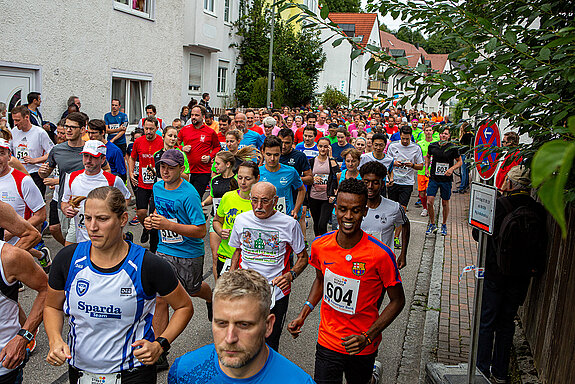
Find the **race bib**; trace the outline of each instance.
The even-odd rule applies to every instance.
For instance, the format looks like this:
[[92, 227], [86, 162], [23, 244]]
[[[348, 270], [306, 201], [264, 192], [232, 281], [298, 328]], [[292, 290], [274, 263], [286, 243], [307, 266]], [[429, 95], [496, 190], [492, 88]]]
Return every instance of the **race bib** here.
[[144, 184], [151, 184], [155, 183], [155, 176], [153, 171], [150, 166], [149, 166], [145, 168], [141, 168], [141, 172], [142, 180]]
[[114, 384], [121, 384], [121, 374], [119, 373], [100, 374], [96, 374], [84, 371], [82, 371], [78, 380], [78, 384], [109, 384], [107, 383]]
[[282, 213], [287, 214], [286, 200], [285, 197], [279, 197], [276, 205], [276, 209], [277, 211]]
[[330, 175], [324, 174], [320, 175], [315, 175], [320, 179], [317, 183], [316, 181], [316, 185], [327, 185], [328, 180], [329, 176]]
[[[179, 234], [170, 230], [162, 229], [161, 231], [160, 229], [161, 239], [162, 243], [167, 244], [174, 244], [183, 242], [183, 237]], [[170, 221], [175, 223], [179, 223], [178, 222], [176, 218], [171, 218], [173, 219], [167, 219]]]
[[440, 162], [436, 163], [435, 171], [435, 175], [438, 176], [443, 176], [449, 168], [449, 164], [447, 163], [438, 163]]
[[213, 208], [213, 213], [212, 213], [214, 217], [215, 217], [218, 207], [221, 201], [221, 198], [213, 198], [213, 204], [212, 202]]
[[231, 258], [227, 258], [226, 261], [225, 261], [221, 271], [220, 276], [224, 273], [229, 272], [231, 268], [231, 263], [232, 259]]
[[86, 230], [85, 223], [85, 218], [84, 203], [83, 201], [79, 208], [79, 211], [77, 215], [77, 228], [80, 230]]
[[356, 312], [358, 293], [360, 284], [360, 280], [354, 279], [347, 277], [340, 276], [326, 269], [324, 279], [324, 288], [323, 301], [336, 310], [340, 312], [352, 315]]
[[271, 301], [270, 310], [274, 308], [276, 300], [276, 294], [280, 291], [279, 287], [272, 285], [271, 281], [268, 283], [270, 284], [271, 292]]
[[29, 156], [28, 148], [25, 146], [18, 146], [16, 150], [16, 157], [19, 161], [23, 162], [24, 161], [24, 157]]

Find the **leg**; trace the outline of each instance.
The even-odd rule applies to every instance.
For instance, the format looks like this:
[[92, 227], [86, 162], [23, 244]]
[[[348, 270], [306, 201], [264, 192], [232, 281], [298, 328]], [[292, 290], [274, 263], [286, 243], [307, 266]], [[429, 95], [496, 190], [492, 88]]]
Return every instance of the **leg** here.
[[495, 326], [498, 311], [501, 306], [501, 297], [496, 283], [486, 279], [484, 282], [479, 332], [478, 339], [477, 366], [486, 377], [490, 377], [490, 369], [492, 361]]
[[163, 333], [168, 325], [169, 319], [168, 303], [162, 297], [158, 296], [156, 298], [156, 307], [152, 321], [154, 333], [156, 337], [157, 337]]
[[218, 257], [217, 253], [221, 242], [221, 239], [215, 231], [213, 231], [213, 225], [212, 223], [211, 229], [209, 235], [210, 246], [212, 254], [213, 267], [214, 275], [214, 279], [217, 276], [215, 272], [217, 267], [217, 263]]
[[50, 200], [49, 221], [49, 230], [52, 235], [56, 241], [63, 245], [65, 244], [65, 240], [62, 233], [58, 211], [59, 211], [57, 201], [55, 200]]
[[449, 200], [443, 200], [442, 198], [442, 224], [446, 224], [447, 222], [448, 217], [449, 213]]
[[282, 330], [284, 325], [288, 307], [289, 301], [289, 295], [277, 300], [274, 307], [271, 311], [276, 317], [274, 323], [272, 332], [269, 337], [266, 338], [266, 342], [270, 347], [276, 351], [279, 351], [279, 343]]
[[201, 199], [202, 199], [210, 180], [210, 175], [209, 173], [203, 174], [205, 173], [190, 173], [190, 183], [195, 187], [199, 194]]
[[200, 289], [197, 293], [190, 295], [193, 297], [198, 297], [203, 299], [207, 302], [211, 302], [212, 300], [212, 292], [211, 288], [206, 282], [202, 282], [200, 288]]
[[59, 242], [59, 243], [63, 245], [65, 244], [65, 240], [62, 233], [60, 224], [55, 224], [57, 225], [53, 225], [49, 226], [49, 230], [55, 240]]
[[[154, 253], [158, 250], [157, 249], [159, 242], [159, 231], [155, 229], [153, 229], [149, 231], [150, 235], [150, 241], [149, 243], [150, 247], [150, 251]], [[155, 205], [154, 201], [153, 192], [150, 190], [148, 201], [148, 210], [149, 214], [153, 213], [155, 210]]]
[[302, 207], [302, 212], [301, 216], [299, 220], [300, 227], [301, 227], [304, 238], [304, 241], [306, 241], [306, 231], [307, 227], [306, 222], [307, 211], [307, 207], [308, 206], [304, 205]]
[[330, 350], [316, 343], [315, 367], [314, 376], [314, 381], [319, 384], [341, 384], [343, 380], [344, 363], [347, 356], [343, 354]]
[[435, 196], [427, 196], [427, 207], [429, 218], [429, 220], [431, 224], [435, 224], [435, 219], [434, 206]]
[[370, 355], [354, 355], [349, 357], [346, 361], [344, 369], [345, 376], [347, 384], [367, 384], [371, 382], [376, 355], [375, 353]]
[[319, 235], [325, 234], [327, 232], [327, 228], [329, 220], [332, 214], [333, 208], [333, 203], [329, 203], [329, 200], [327, 200], [322, 202], [320, 210], [319, 222], [318, 225]]
[[309, 209], [312, 217], [313, 223], [314, 234], [315, 236], [319, 236], [319, 224], [321, 212], [321, 202], [322, 201], [311, 198], [309, 200]]
[[43, 198], [44, 197], [46, 192], [46, 186], [43, 181], [43, 179], [39, 176], [37, 172], [32, 172], [34, 173], [30, 173], [30, 175], [36, 185], [40, 191], [40, 192]]

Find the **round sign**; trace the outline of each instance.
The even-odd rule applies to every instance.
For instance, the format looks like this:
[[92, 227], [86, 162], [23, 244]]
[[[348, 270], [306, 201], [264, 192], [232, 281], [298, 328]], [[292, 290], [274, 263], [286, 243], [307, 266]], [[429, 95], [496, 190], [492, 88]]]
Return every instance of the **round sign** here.
[[492, 121], [488, 121], [481, 125], [476, 134], [474, 144], [475, 148], [474, 153], [474, 158], [477, 170], [482, 179], [487, 180], [493, 177], [497, 169], [498, 163], [497, 152], [492, 149], [499, 147], [501, 143], [500, 133], [496, 123]]

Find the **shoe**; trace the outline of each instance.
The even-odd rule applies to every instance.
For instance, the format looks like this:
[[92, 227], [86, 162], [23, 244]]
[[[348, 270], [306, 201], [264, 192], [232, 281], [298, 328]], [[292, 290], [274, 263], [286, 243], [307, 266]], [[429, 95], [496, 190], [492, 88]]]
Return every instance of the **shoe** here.
[[144, 229], [141, 236], [140, 241], [143, 244], [149, 241], [150, 234], [148, 230]]
[[212, 302], [206, 302], [207, 312], [208, 319], [211, 323], [212, 322], [213, 316], [213, 306]]
[[379, 383], [382, 371], [382, 363], [378, 361], [375, 361], [373, 369], [372, 378], [373, 379], [372, 382], [376, 384]]
[[426, 235], [430, 235], [435, 233], [437, 232], [437, 228], [435, 224], [431, 223], [429, 223], [426, 231]]
[[456, 189], [451, 192], [453, 193], [457, 193], [455, 194], [462, 193], [462, 191], [458, 189]]
[[129, 223], [130, 225], [134, 225], [134, 226], [139, 224], [140, 223], [136, 215]]
[[43, 255], [39, 260], [39, 262], [45, 273], [48, 274], [50, 271], [52, 259], [51, 261], [51, 255], [50, 251], [47, 247], [43, 246], [39, 250]]
[[492, 375], [491, 376], [489, 380], [493, 383], [496, 384], [506, 384], [508, 382], [507, 379], [501, 379], [496, 377]]
[[124, 238], [125, 240], [133, 243], [134, 241], [134, 236], [132, 232], [131, 231], [127, 231], [124, 235]]
[[422, 205], [422, 204], [421, 200], [419, 200], [414, 204], [416, 208], [417, 207], [421, 207]]
[[420, 216], [425, 217], [429, 216], [428, 215], [428, 211], [427, 209], [423, 209], [420, 215]]
[[440, 232], [442, 236], [446, 236], [447, 234], [447, 228], [446, 224], [442, 224], [441, 227], [441, 232]]
[[397, 238], [394, 238], [394, 248], [397, 249], [401, 249], [401, 244], [399, 238], [395, 237]]
[[18, 290], [19, 292], [23, 292], [25, 290], [25, 286], [19, 281], [17, 282]]
[[169, 369], [169, 363], [167, 357], [167, 353], [165, 352], [163, 352], [155, 363], [157, 372], [164, 371]]
[[32, 340], [28, 343], [26, 348], [30, 355], [35, 350], [36, 346], [36, 338], [38, 331], [38, 329], [36, 329], [35, 333], [34, 331], [34, 336]]

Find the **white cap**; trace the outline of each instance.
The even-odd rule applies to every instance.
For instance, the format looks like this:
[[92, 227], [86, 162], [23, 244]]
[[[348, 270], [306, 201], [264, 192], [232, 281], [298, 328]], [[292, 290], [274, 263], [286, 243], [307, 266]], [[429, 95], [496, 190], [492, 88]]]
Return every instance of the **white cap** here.
[[9, 149], [10, 151], [10, 145], [8, 141], [4, 139], [0, 139], [0, 148], [1, 148]]
[[86, 153], [91, 155], [95, 157], [99, 157], [101, 155], [106, 155], [107, 149], [104, 143], [98, 140], [90, 140], [86, 142], [85, 143], [83, 149], [81, 153]]

